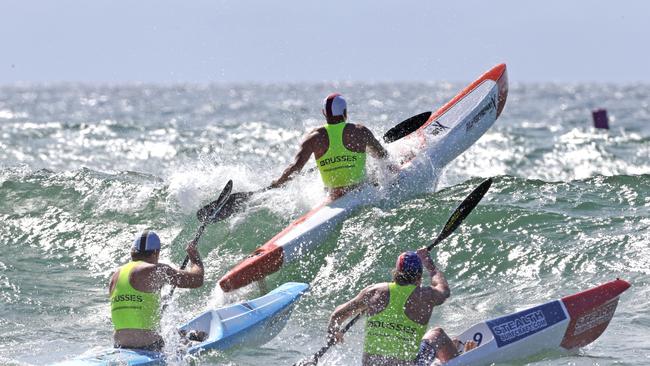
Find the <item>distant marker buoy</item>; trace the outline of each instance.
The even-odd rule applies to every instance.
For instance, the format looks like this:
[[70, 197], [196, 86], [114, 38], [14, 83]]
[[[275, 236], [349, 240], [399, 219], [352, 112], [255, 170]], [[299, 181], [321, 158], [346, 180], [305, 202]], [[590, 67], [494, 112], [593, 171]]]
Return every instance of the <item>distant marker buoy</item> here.
[[597, 109], [592, 111], [592, 115], [593, 119], [594, 127], [598, 129], [609, 129], [607, 110], [605, 109]]

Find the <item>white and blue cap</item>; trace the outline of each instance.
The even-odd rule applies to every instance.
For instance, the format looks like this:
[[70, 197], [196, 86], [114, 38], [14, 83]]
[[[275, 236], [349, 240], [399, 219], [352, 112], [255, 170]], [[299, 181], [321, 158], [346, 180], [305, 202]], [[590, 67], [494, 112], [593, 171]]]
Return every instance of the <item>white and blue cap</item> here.
[[139, 235], [134, 240], [132, 248], [138, 252], [142, 253], [146, 251], [153, 251], [161, 249], [161, 244], [160, 239], [154, 231], [146, 230]]
[[328, 117], [339, 116], [344, 116], [347, 106], [345, 99], [341, 95], [337, 93], [332, 93], [325, 98], [323, 102], [323, 110], [324, 114]]

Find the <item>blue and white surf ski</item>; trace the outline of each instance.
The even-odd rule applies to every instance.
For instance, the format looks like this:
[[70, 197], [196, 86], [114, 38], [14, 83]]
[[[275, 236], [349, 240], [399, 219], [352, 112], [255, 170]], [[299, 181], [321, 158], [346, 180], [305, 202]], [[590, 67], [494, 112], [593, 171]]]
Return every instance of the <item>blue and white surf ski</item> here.
[[237, 346], [256, 347], [268, 342], [282, 330], [288, 320], [294, 304], [309, 287], [307, 283], [286, 283], [263, 296], [252, 300], [204, 312], [180, 327], [179, 331], [199, 331], [207, 333], [207, 338], [199, 343], [192, 343], [183, 353], [171, 355], [158, 352], [130, 349], [108, 349], [93, 355], [83, 356], [55, 364], [56, 366], [107, 365], [163, 365], [168, 361], [181, 359], [188, 355], [199, 355], [203, 352], [210, 350], [225, 350]]

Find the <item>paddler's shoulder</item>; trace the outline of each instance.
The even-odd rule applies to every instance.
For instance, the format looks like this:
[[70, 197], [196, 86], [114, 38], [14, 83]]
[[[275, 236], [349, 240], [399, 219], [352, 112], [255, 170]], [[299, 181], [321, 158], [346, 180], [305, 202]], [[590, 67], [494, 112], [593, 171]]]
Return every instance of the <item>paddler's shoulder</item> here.
[[164, 263], [141, 263], [133, 270], [130, 279], [131, 285], [138, 290], [146, 292], [152, 292], [159, 291], [162, 286], [171, 282], [171, 278], [178, 275], [178, 271], [168, 264]]
[[161, 264], [156, 262], [156, 264], [145, 262], [141, 262], [134, 266], [131, 272], [131, 278], [135, 277], [133, 276], [141, 277], [153, 275], [159, 272], [161, 268]]
[[312, 146], [310, 147], [319, 146], [328, 143], [328, 137], [326, 129], [323, 127], [317, 127], [307, 132], [303, 138], [302, 145], [305, 146]]
[[423, 302], [427, 303], [432, 302], [436, 305], [440, 305], [445, 302], [445, 301], [449, 296], [444, 294], [438, 290], [430, 286], [418, 286], [414, 291], [411, 296], [412, 299], [417, 299], [418, 302]]
[[327, 132], [325, 128], [321, 126], [312, 129], [305, 134], [303, 139], [305, 140], [317, 138], [321, 137], [325, 137], [327, 136]]
[[347, 123], [344, 130], [344, 133], [349, 134], [351, 134], [358, 138], [374, 138], [374, 135], [371, 130], [364, 125], [359, 123]]
[[346, 122], [346, 128], [363, 129], [367, 129], [367, 127], [362, 123], [360, 123]]
[[389, 286], [388, 288], [389, 283], [385, 282], [383, 283], [379, 283], [370, 285], [363, 290], [361, 291], [364, 293], [369, 297], [371, 297], [377, 295], [381, 295], [388, 294], [389, 292]]
[[350, 130], [358, 132], [367, 132], [371, 131], [363, 124], [359, 123], [346, 123], [345, 129], [348, 130]]
[[388, 283], [377, 283], [379, 284], [374, 284], [367, 287], [361, 292], [363, 301], [368, 308], [368, 315], [372, 315], [376, 314], [381, 311], [385, 308], [389, 301], [389, 292], [390, 294]]
[[172, 276], [176, 275], [176, 271], [173, 267], [168, 264], [164, 263], [154, 263], [140, 262], [132, 271], [132, 277], [134, 275], [141, 278], [146, 277], [150, 279], [158, 279]]

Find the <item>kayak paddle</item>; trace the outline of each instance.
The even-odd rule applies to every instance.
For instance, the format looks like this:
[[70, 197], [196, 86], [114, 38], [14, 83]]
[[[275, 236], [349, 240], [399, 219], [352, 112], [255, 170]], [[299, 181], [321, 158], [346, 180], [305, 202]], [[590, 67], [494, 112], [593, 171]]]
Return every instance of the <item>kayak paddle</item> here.
[[[411, 117], [401, 122], [386, 132], [383, 136], [384, 142], [391, 143], [404, 137], [415, 131], [427, 122], [433, 112], [425, 112]], [[255, 194], [264, 192], [273, 188], [269, 186], [258, 190], [246, 192], [236, 192], [231, 195], [222, 209], [217, 215], [215, 220], [220, 221], [226, 219], [239, 210], [242, 204]], [[199, 219], [206, 214], [217, 201], [213, 201], [201, 209], [197, 213]], [[312, 171], [316, 168], [312, 168], [307, 171]]]
[[411, 117], [401, 122], [389, 130], [383, 135], [383, 139], [386, 143], [390, 143], [400, 139], [410, 134], [418, 129], [427, 122], [433, 112], [428, 111]]
[[[335, 338], [330, 338], [325, 346], [321, 348], [318, 352], [313, 355], [308, 359], [302, 360], [292, 365], [293, 366], [316, 366], [320, 358], [333, 346], [335, 342]], [[349, 321], [341, 331], [343, 335], [361, 318], [361, 314], [357, 314], [351, 321]]]
[[[441, 231], [431, 245], [426, 248], [429, 252], [439, 243], [446, 238], [458, 228], [462, 222], [477, 205], [489, 189], [493, 181], [491, 177], [483, 182], [468, 195], [454, 211]], [[319, 359], [335, 344], [335, 338], [330, 338], [326, 345], [308, 359], [300, 361], [292, 366], [313, 366], [317, 365]], [[344, 334], [361, 318], [361, 314], [357, 314], [340, 332]]]
[[[216, 200], [205, 206], [197, 212], [197, 216], [200, 222], [202, 223], [192, 241], [197, 246], [198, 242], [208, 224], [217, 222], [217, 216], [224, 206], [230, 197], [233, 184], [232, 180], [229, 180]], [[189, 262], [189, 255], [186, 255], [180, 269], [184, 270]], [[170, 300], [176, 287], [173, 285], [167, 297]], [[162, 306], [161, 313], [166, 309], [168, 302]]]
[[426, 249], [430, 251], [439, 243], [453, 233], [456, 229], [475, 207], [480, 201], [489, 189], [493, 181], [492, 178], [488, 178], [483, 182], [468, 195], [455, 210], [435, 240]]

